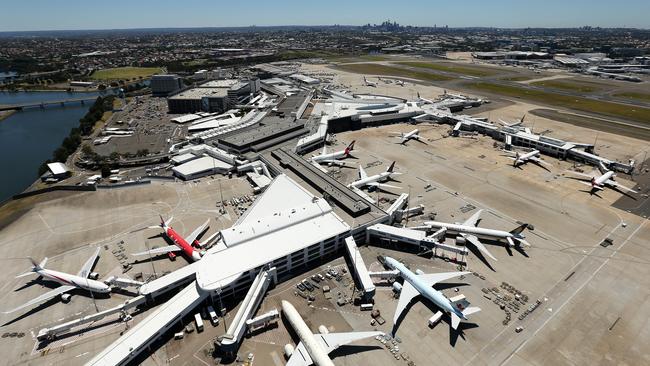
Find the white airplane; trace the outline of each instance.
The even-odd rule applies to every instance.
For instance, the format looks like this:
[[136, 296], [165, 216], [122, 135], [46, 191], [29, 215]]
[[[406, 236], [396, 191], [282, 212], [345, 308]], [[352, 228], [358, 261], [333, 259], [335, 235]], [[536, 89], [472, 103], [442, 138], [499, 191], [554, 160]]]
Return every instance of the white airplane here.
[[364, 75], [364, 82], [366, 86], [373, 87], [377, 87], [377, 83], [375, 82], [368, 81]]
[[359, 179], [353, 182], [348, 185], [349, 188], [356, 188], [358, 189], [367, 186], [374, 188], [393, 188], [400, 189], [400, 187], [390, 185], [382, 183], [392, 178], [392, 176], [403, 174], [394, 171], [395, 162], [392, 162], [385, 172], [370, 176], [369, 177], [361, 165], [359, 165]]
[[628, 192], [633, 193], [638, 193], [638, 192], [630, 188], [620, 184], [614, 180], [617, 175], [611, 170], [607, 169], [603, 163], [599, 161], [598, 168], [601, 174], [600, 176], [591, 175], [570, 171], [569, 172], [583, 177], [589, 180], [580, 182], [591, 187], [590, 193], [592, 194], [597, 191], [604, 190], [605, 187], [609, 187], [613, 189], [621, 189]]
[[421, 102], [423, 104], [434, 104], [434, 102], [432, 100], [421, 97], [420, 93], [418, 92], [417, 91], [417, 96], [418, 102]]
[[75, 275], [65, 273], [44, 268], [48, 258], [46, 258], [40, 263], [36, 263], [32, 258], [28, 258], [32, 263], [32, 267], [30, 271], [17, 276], [19, 278], [34, 274], [38, 275], [57, 282], [62, 285], [16, 308], [3, 312], [6, 314], [14, 312], [33, 305], [38, 304], [53, 298], [59, 295], [64, 303], [69, 301], [72, 296], [66, 293], [74, 289], [81, 289], [96, 293], [108, 293], [112, 290], [108, 285], [102, 282], [88, 278], [96, 261], [99, 256], [100, 248], [98, 247], [94, 253], [84, 264], [79, 272]]
[[504, 150], [505, 153], [508, 154], [510, 159], [513, 160], [513, 167], [519, 167], [522, 165], [530, 162], [539, 166], [547, 170], [549, 169], [541, 165], [552, 166], [552, 165], [546, 162], [540, 158], [541, 154], [539, 150], [535, 150], [522, 154], [515, 152]]
[[420, 141], [421, 137], [419, 134], [419, 130], [415, 129], [407, 133], [402, 133], [398, 132], [390, 133], [396, 137], [401, 139], [400, 144], [405, 145], [408, 141], [412, 140], [416, 140], [422, 143], [421, 139]]
[[467, 316], [482, 310], [477, 307], [464, 307], [468, 304], [465, 301], [453, 302], [432, 287], [439, 282], [463, 275], [468, 274], [472, 272], [454, 272], [423, 274], [417, 274], [412, 272], [401, 263], [393, 258], [389, 257], [378, 256], [378, 260], [384, 265], [390, 269], [398, 271], [400, 275], [404, 280], [393, 321], [394, 327], [407, 306], [416, 296], [421, 295], [436, 305], [443, 311], [450, 314], [451, 320], [451, 327], [456, 330], [462, 320], [468, 320]]
[[501, 119], [499, 119], [499, 122], [506, 127], [517, 127], [522, 125], [525, 119], [526, 115], [524, 114], [520, 120], [513, 123], [510, 123], [505, 121]]
[[347, 163], [339, 159], [344, 159], [350, 156], [350, 152], [353, 151], [355, 141], [353, 141], [343, 150], [338, 151], [331, 153], [327, 153], [327, 149], [325, 145], [320, 155], [313, 156], [311, 159], [312, 164], [320, 169], [325, 172], [327, 172], [327, 170], [321, 167], [320, 164], [326, 164], [329, 166], [335, 165], [338, 166], [346, 166]]
[[403, 86], [405, 85], [403, 80], [397, 79], [395, 79], [395, 84], [398, 85]]
[[338, 333], [329, 333], [313, 334], [293, 305], [284, 299], [282, 302], [282, 311], [291, 326], [295, 331], [301, 341], [294, 350], [291, 346], [284, 348], [291, 350], [288, 352], [289, 359], [286, 366], [307, 366], [311, 365], [322, 366], [335, 366], [328, 354], [341, 346], [359, 340], [385, 334], [378, 331]]
[[469, 243], [482, 252], [494, 260], [497, 260], [488, 250], [480, 240], [481, 239], [501, 241], [505, 241], [510, 247], [520, 247], [521, 245], [530, 246], [522, 232], [527, 228], [528, 224], [523, 224], [509, 232], [500, 230], [481, 228], [477, 226], [480, 220], [480, 216], [483, 210], [479, 210], [463, 223], [448, 223], [433, 221], [425, 221], [423, 226], [414, 229], [424, 229], [437, 232], [432, 235], [436, 237], [441, 237], [445, 235], [456, 235], [456, 241], [460, 243]]

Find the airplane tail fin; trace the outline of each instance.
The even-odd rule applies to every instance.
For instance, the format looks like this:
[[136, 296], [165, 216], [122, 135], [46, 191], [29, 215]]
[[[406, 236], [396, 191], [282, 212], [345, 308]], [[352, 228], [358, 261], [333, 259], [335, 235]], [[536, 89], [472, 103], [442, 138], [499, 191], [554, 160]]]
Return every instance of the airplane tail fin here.
[[527, 223], [523, 223], [518, 227], [509, 232], [515, 235], [522, 234], [520, 233], [528, 227], [528, 225]]
[[386, 171], [390, 173], [392, 173], [394, 169], [395, 163], [397, 162], [393, 161]]
[[526, 115], [525, 113], [520, 120], [520, 123], [523, 123], [525, 119]]
[[47, 261], [47, 256], [39, 265], [33, 258], [29, 257], [28, 258], [32, 264], [32, 268], [27, 272], [21, 274], [15, 277], [16, 278], [26, 277], [27, 276], [33, 274], [38, 270], [42, 269], [45, 264]]
[[41, 268], [40, 269], [44, 268], [48, 260], [48, 257], [46, 257], [38, 264], [37, 268]]
[[345, 150], [346, 155], [347, 154], [352, 151], [353, 151], [355, 142], [357, 141], [355, 140], [353, 140], [347, 147]]
[[171, 216], [166, 222], [163, 218], [162, 215], [159, 215], [161, 222], [160, 226], [162, 227], [166, 227], [170, 225], [173, 219], [173, 216]]

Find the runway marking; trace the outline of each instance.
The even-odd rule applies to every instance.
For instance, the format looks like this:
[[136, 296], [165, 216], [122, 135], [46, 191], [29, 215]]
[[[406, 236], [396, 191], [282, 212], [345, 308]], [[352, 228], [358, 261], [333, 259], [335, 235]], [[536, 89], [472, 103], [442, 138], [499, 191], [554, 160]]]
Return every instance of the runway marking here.
[[[573, 294], [561, 304], [541, 326], [537, 328], [533, 334], [524, 341], [512, 352], [508, 358], [501, 363], [501, 365], [505, 364], [518, 352], [545, 327], [548, 322], [554, 318], [556, 314], [560, 313], [564, 306], [576, 296], [595, 276], [609, 261], [617, 252], [621, 250], [634, 235], [644, 226], [647, 221], [643, 221], [626, 239], [619, 247], [619, 248], [612, 252], [612, 253], [589, 277]], [[580, 264], [587, 256], [585, 256], [576, 266]], [[594, 247], [593, 251], [598, 247]]]

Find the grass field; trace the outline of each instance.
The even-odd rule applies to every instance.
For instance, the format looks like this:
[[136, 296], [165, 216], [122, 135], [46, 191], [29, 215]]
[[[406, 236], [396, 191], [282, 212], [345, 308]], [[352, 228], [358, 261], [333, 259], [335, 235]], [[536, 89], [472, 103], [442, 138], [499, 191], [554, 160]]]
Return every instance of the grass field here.
[[538, 77], [530, 76], [520, 75], [518, 76], [513, 76], [501, 78], [500, 80], [516, 82], [530, 80], [536, 78]]
[[562, 90], [587, 93], [604, 90], [601, 84], [586, 81], [570, 80], [545, 80], [547, 81], [532, 82], [531, 85]]
[[437, 71], [441, 71], [472, 76], [481, 77], [497, 75], [497, 71], [490, 70], [483, 68], [466, 66], [449, 64], [438, 63], [422, 62], [407, 62], [395, 62], [398, 64], [412, 67], [428, 69]]
[[528, 89], [512, 86], [481, 82], [467, 83], [466, 86], [481, 91], [538, 102], [545, 103], [550, 105], [588, 112], [623, 118], [648, 124], [650, 124], [650, 108], [634, 107], [616, 103], [588, 99], [584, 98], [561, 95], [549, 92]]
[[359, 64], [338, 65], [337, 68], [344, 71], [363, 74], [382, 75], [389, 76], [404, 77], [422, 80], [425, 81], [444, 81], [451, 80], [454, 78], [443, 75], [430, 73], [422, 71], [417, 71], [384, 65], [367, 63], [357, 63]]
[[650, 102], [650, 94], [648, 93], [632, 92], [624, 92], [622, 93], [614, 94], [614, 96], [619, 97], [633, 99]]
[[117, 68], [105, 69], [95, 71], [91, 76], [92, 79], [97, 80], [125, 80], [137, 78], [142, 77], [147, 78], [154, 74], [162, 72], [162, 69], [155, 67], [121, 67]]

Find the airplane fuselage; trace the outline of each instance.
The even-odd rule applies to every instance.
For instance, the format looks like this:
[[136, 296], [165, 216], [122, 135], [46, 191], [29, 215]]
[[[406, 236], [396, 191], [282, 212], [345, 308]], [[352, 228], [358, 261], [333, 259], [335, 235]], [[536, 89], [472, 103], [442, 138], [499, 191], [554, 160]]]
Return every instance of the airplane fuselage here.
[[440, 292], [436, 290], [420, 279], [417, 274], [414, 273], [404, 266], [403, 264], [392, 258], [386, 256], [385, 261], [387, 266], [395, 270], [399, 271], [403, 279], [408, 282], [423, 296], [435, 304], [441, 309], [446, 312], [455, 314], [462, 319], [467, 319], [461, 310], [454, 308], [450, 300], [447, 298]]
[[517, 238], [512, 233], [500, 230], [491, 229], [472, 226], [432, 221], [427, 221], [424, 225], [431, 227], [432, 230], [437, 230], [443, 228], [447, 229], [446, 233], [447, 235], [470, 234], [482, 239], [493, 240], [500, 240], [504, 241], [508, 238]]
[[66, 273], [47, 269], [41, 269], [34, 271], [39, 275], [57, 282], [63, 285], [72, 286], [97, 293], [107, 293], [111, 291], [109, 286], [102, 282]]
[[342, 151], [339, 151], [327, 154], [324, 154], [312, 157], [312, 162], [316, 162], [317, 163], [322, 161], [331, 160], [343, 159], [343, 158], [347, 157], [348, 153], [344, 150], [340, 150]]
[[536, 150], [529, 152], [519, 156], [517, 160], [516, 159], [515, 164], [521, 164], [526, 162], [532, 157], [536, 157], [540, 155], [540, 151]]
[[315, 365], [320, 366], [334, 366], [334, 364], [327, 354], [322, 348], [312, 332], [306, 324], [303, 319], [292, 304], [286, 301], [282, 301], [282, 311], [299, 338]]
[[201, 254], [189, 243], [171, 227], [165, 227], [164, 230], [167, 237], [172, 240], [175, 245], [179, 247], [186, 256], [194, 261], [197, 261], [201, 259]]
[[367, 177], [356, 181], [351, 183], [349, 187], [361, 188], [369, 183], [379, 182], [383, 182], [387, 180], [391, 175], [391, 173], [389, 172], [382, 172], [382, 173]]
[[608, 171], [601, 175], [602, 176], [596, 178], [592, 181], [592, 185], [600, 187], [603, 187], [608, 180], [612, 179], [615, 175], [616, 174], [612, 171]]

